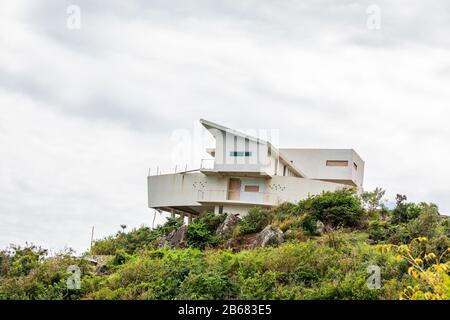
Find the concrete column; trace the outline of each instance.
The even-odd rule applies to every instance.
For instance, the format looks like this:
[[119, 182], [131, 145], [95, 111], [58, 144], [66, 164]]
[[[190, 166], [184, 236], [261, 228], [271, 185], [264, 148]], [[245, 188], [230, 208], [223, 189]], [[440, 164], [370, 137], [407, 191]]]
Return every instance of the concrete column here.
[[188, 214], [188, 224], [191, 224], [192, 222], [192, 214]]
[[214, 212], [215, 214], [219, 214], [219, 205], [216, 205], [214, 208]]
[[173, 209], [171, 209], [171, 218], [175, 218], [175, 213]]

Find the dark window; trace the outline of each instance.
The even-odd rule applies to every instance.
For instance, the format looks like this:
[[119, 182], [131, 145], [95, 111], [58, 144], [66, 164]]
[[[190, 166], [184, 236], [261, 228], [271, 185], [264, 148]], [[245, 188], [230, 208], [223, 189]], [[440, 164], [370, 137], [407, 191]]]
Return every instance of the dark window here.
[[231, 153], [230, 151], [230, 156], [235, 157], [243, 157], [241, 156], [250, 157], [252, 154], [252, 152], [247, 151], [243, 152], [245, 151], [232, 151]]

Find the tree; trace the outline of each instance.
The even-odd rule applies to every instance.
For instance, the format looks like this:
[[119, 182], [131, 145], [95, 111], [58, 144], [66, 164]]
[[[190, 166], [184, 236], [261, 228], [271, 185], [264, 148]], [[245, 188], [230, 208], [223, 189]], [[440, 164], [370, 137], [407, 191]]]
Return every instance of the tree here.
[[376, 210], [382, 207], [383, 204], [382, 199], [383, 198], [385, 194], [385, 190], [382, 189], [377, 187], [374, 191], [370, 192], [364, 192], [361, 196], [361, 198], [367, 210], [369, 215], [373, 215]]
[[398, 224], [407, 222], [418, 217], [423, 207], [423, 204], [407, 203], [407, 198], [405, 195], [397, 194], [396, 199], [396, 206], [392, 213], [393, 223]]

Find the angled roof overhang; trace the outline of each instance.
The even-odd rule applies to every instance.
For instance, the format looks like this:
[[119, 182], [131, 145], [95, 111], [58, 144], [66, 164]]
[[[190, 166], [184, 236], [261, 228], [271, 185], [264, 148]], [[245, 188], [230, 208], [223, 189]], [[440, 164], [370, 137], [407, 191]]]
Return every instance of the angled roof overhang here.
[[238, 131], [218, 124], [204, 119], [200, 119], [200, 123], [209, 131], [216, 130], [227, 133], [252, 141], [262, 144], [267, 144], [270, 149], [271, 149], [273, 153], [278, 154], [281, 160], [294, 172], [301, 177], [306, 177], [306, 175], [299, 169], [295, 166], [275, 147], [268, 141], [254, 137], [252, 136]]

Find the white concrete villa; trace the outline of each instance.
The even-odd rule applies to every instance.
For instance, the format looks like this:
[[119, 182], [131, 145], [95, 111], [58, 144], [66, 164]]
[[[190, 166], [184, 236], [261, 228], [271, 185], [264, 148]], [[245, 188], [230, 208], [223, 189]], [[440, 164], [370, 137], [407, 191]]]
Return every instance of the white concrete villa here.
[[249, 208], [257, 206], [268, 207], [276, 206], [284, 202], [296, 202], [311, 195], [319, 194], [324, 191], [331, 191], [350, 186], [362, 189], [364, 173], [364, 160], [352, 149], [277, 149], [271, 143], [205, 120], [200, 120], [201, 124], [211, 133], [216, 142], [216, 147], [206, 150], [213, 158], [214, 164], [207, 169], [201, 165], [199, 169], [169, 174], [148, 175], [148, 206], [152, 208], [189, 217], [189, 221], [198, 214], [206, 211], [220, 213], [224, 212], [245, 215]]

